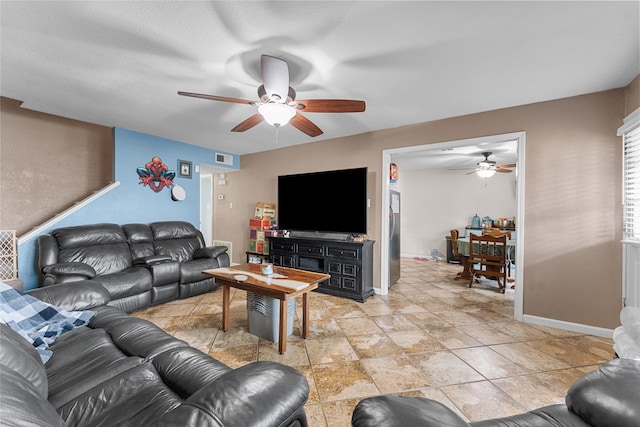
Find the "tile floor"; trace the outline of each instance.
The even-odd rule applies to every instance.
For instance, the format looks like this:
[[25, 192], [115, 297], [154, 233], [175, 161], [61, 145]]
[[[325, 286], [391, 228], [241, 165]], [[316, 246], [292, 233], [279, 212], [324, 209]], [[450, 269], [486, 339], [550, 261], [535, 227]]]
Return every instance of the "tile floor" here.
[[293, 334], [288, 337], [286, 355], [279, 355], [275, 344], [248, 333], [245, 291], [232, 290], [231, 329], [226, 333], [220, 331], [222, 290], [148, 309], [133, 314], [150, 320], [168, 332], [233, 367], [238, 367], [256, 360], [273, 360], [296, 367], [308, 378], [310, 392], [306, 410], [310, 427], [349, 426], [351, 414], [356, 404], [365, 397], [388, 393], [426, 397], [438, 400], [469, 421], [512, 415], [545, 405], [563, 402], [566, 390], [578, 378], [613, 356], [612, 340], [513, 321], [513, 290], [501, 294], [486, 285], [468, 288], [466, 281], [452, 280], [460, 267], [448, 263], [404, 258], [401, 279], [387, 296], [373, 296], [363, 303], [311, 292], [310, 337], [305, 340], [299, 338], [299, 320], [302, 301], [298, 302]]

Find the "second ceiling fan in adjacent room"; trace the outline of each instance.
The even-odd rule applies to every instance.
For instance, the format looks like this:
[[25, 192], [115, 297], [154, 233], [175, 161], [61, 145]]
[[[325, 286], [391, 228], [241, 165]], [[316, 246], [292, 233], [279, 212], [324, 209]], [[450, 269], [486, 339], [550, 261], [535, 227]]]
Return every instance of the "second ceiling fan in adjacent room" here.
[[491, 156], [492, 152], [484, 152], [480, 154], [484, 156], [484, 160], [478, 162], [476, 167], [468, 168], [453, 168], [449, 170], [467, 170], [471, 169], [473, 170], [466, 175], [475, 173], [479, 176], [484, 178], [488, 178], [494, 175], [496, 172], [501, 173], [511, 173], [513, 168], [517, 167], [515, 163], [511, 164], [507, 164], [497, 165], [495, 161], [489, 160], [489, 156]]

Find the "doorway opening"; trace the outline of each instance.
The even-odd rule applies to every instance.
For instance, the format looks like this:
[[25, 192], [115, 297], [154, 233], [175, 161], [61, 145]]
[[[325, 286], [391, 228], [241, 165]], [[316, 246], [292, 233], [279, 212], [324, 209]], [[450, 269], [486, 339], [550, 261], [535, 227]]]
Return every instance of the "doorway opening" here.
[[[507, 141], [515, 141], [516, 147], [517, 167], [514, 171], [515, 177], [516, 207], [516, 228], [515, 237], [516, 241], [515, 262], [518, 269], [515, 279], [514, 312], [514, 318], [522, 321], [523, 311], [523, 291], [522, 286], [523, 282], [524, 252], [524, 204], [525, 196], [524, 192], [525, 164], [525, 131], [512, 133], [460, 140], [450, 141], [400, 148], [383, 150], [382, 171], [390, 171], [394, 156], [410, 154], [415, 157], [420, 153], [427, 155], [431, 153], [435, 156], [439, 153], [462, 147], [481, 147], [487, 151], [491, 151], [491, 147], [496, 147]], [[388, 239], [381, 239], [381, 272], [380, 289], [376, 289], [377, 293], [384, 295], [389, 292], [390, 258], [390, 244]], [[382, 173], [381, 177], [382, 181], [382, 192], [380, 212], [387, 212], [391, 202], [390, 197], [391, 184], [388, 173]], [[390, 236], [390, 223], [383, 218], [381, 225], [381, 236]], [[402, 180], [402, 171], [400, 171], [398, 180]], [[461, 197], [465, 196], [464, 191], [460, 191]]]

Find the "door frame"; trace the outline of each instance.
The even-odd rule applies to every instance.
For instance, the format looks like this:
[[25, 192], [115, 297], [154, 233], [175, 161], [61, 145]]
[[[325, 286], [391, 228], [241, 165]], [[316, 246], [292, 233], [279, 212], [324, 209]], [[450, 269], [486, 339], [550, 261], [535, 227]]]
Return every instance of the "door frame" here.
[[[383, 150], [382, 155], [382, 164], [381, 183], [382, 193], [380, 209], [381, 214], [381, 229], [380, 236], [389, 236], [389, 226], [385, 213], [390, 202], [389, 189], [390, 191], [389, 173], [392, 155], [398, 153], [405, 153], [427, 149], [439, 149], [456, 148], [470, 145], [498, 143], [507, 140], [517, 140], [516, 195], [517, 206], [516, 213], [516, 260], [517, 272], [515, 280], [514, 313], [514, 318], [521, 321], [523, 317], [523, 299], [524, 255], [525, 217], [525, 155], [526, 135], [524, 131], [460, 140], [449, 141]], [[381, 265], [380, 288], [375, 291], [385, 296], [389, 291], [389, 266], [387, 261], [389, 257], [389, 242], [386, 237], [380, 239]]]

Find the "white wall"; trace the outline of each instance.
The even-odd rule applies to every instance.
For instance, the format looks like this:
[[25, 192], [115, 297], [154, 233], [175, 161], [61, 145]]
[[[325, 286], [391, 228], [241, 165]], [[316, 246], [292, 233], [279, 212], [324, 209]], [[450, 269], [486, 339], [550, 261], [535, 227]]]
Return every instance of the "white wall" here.
[[401, 256], [406, 257], [426, 257], [431, 255], [431, 249], [438, 249], [439, 256], [446, 257], [446, 242], [445, 237], [449, 235], [451, 229], [456, 228], [464, 235], [464, 228], [471, 223], [473, 216], [477, 213], [479, 217], [487, 216], [494, 218], [515, 216], [517, 207], [516, 198], [516, 172], [503, 174], [499, 173], [486, 180], [472, 174], [467, 176], [465, 171], [431, 170], [406, 171], [400, 168], [397, 188], [401, 193]]

